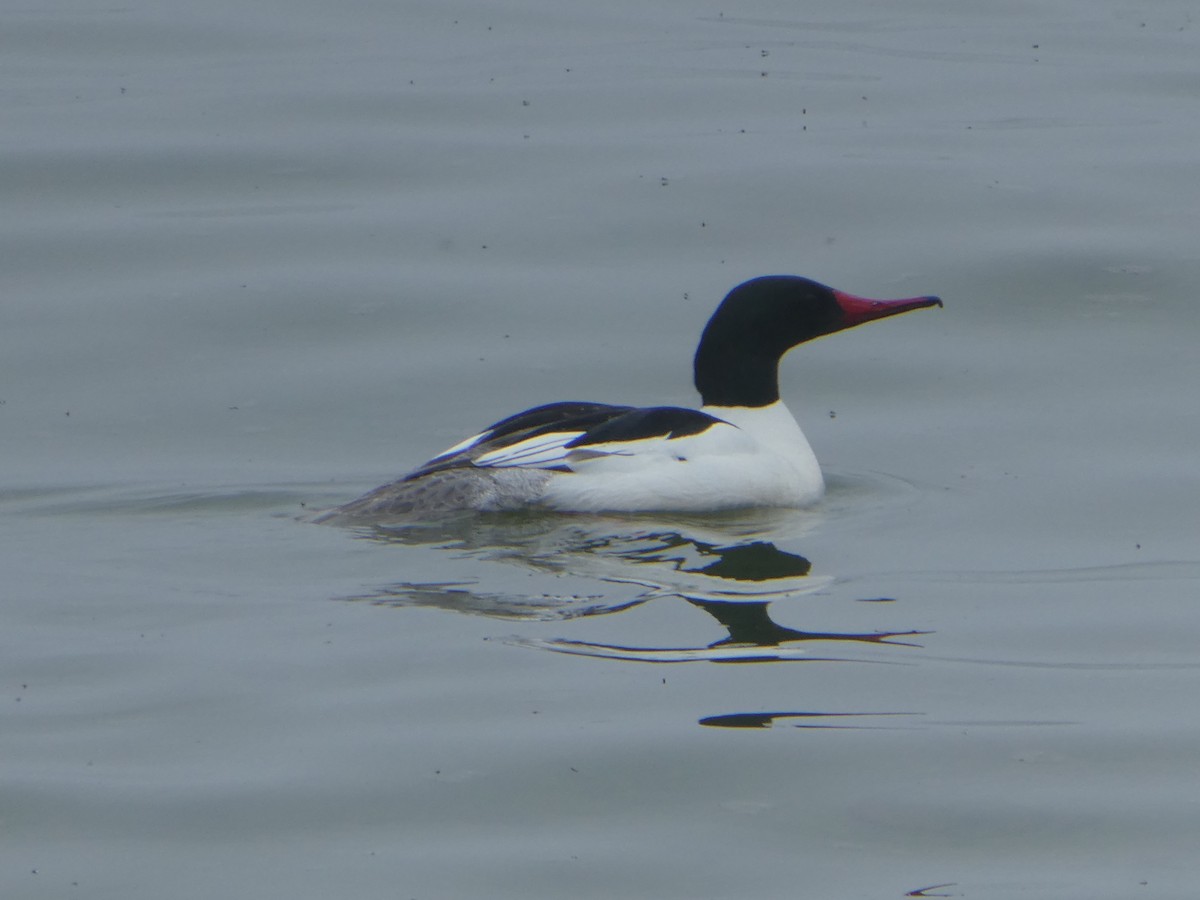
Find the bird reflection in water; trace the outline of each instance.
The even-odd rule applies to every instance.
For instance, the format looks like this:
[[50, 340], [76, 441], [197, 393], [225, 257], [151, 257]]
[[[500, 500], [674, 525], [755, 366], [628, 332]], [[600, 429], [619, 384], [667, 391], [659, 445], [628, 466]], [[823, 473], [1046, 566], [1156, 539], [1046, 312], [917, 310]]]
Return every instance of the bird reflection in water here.
[[[876, 654], [851, 654], [851, 647], [909, 646], [922, 631], [878, 631], [866, 633], [800, 630], [777, 623], [771, 616], [772, 603], [819, 592], [834, 583], [829, 576], [814, 575], [808, 558], [779, 548], [775, 541], [794, 540], [812, 520], [794, 511], [765, 514], [761, 512], [666, 521], [637, 516], [616, 518], [518, 514], [475, 516], [434, 525], [358, 530], [358, 538], [422, 552], [404, 556], [407, 569], [422, 561], [431, 561], [439, 574], [449, 568], [464, 574], [484, 563], [487, 581], [473, 576], [454, 581], [400, 581], [350, 599], [397, 607], [424, 606], [526, 622], [575, 620], [627, 610], [661, 598], [702, 610], [723, 629], [723, 636], [703, 646], [644, 646], [525, 636], [509, 638], [509, 643], [566, 654], [655, 663], [691, 662], [848, 661], [887, 663]], [[865, 729], [906, 727], [904, 719], [876, 719], [913, 715], [905, 712], [742, 711], [701, 717], [698, 724], [718, 728], [762, 729], [771, 727]], [[546, 576], [554, 589], [543, 593], [530, 592], [531, 576]]]
[[698, 723], [707, 727], [764, 729], [783, 724], [798, 728], [839, 729], [877, 729], [895, 726], [863, 725], [861, 720], [865, 717], [890, 716], [909, 716], [914, 714], [901, 712], [844, 713], [816, 712], [767, 712], [735, 713], [702, 717]]
[[[810, 655], [812, 642], [916, 646], [904, 640], [925, 633], [916, 630], [861, 633], [798, 630], [774, 622], [769, 608], [774, 601], [813, 593], [831, 585], [832, 578], [812, 575], [812, 564], [804, 556], [781, 549], [774, 542], [806, 521], [793, 512], [776, 514], [777, 522], [764, 521], [762, 510], [755, 515], [662, 520], [634, 516], [617, 518], [518, 514], [470, 516], [437, 524], [360, 530], [358, 537], [387, 544], [434, 548], [455, 558], [515, 564], [491, 570], [487, 587], [475, 581], [393, 583], [368, 594], [345, 598], [398, 607], [428, 606], [507, 619], [559, 620], [619, 612], [661, 597], [681, 598], [709, 615], [726, 630], [725, 636], [702, 647], [636, 646], [551, 638], [513, 638], [513, 643], [564, 653], [652, 662], [712, 661], [717, 662], [835, 659]], [[528, 589], [528, 575], [537, 573], [577, 579], [598, 590], [533, 594]], [[505, 591], [503, 570], [523, 576], [521, 590]]]

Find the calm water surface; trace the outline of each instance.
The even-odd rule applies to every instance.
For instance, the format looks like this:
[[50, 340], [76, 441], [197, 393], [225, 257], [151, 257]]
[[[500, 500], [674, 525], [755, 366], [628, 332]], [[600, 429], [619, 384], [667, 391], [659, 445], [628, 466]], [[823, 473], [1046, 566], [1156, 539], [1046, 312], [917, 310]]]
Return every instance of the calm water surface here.
[[[1200, 27], [1189, 4], [1052, 3], [987, 7], [753, 3], [734, 8], [623, 4], [576, 12], [551, 5], [20, 5], [0, 11], [4, 268], [0, 317], [0, 549], [4, 573], [0, 746], [4, 897], [949, 897], [1192, 898], [1200, 829], [1197, 628], [1197, 328]], [[942, 294], [947, 305], [805, 346], [785, 361], [782, 387], [829, 472], [829, 498], [815, 510], [690, 517], [492, 516], [421, 528], [359, 531], [309, 525], [304, 514], [347, 500], [507, 413], [554, 399], [691, 404], [690, 354], [706, 317], [730, 285], [763, 272], [799, 272], [865, 295]]]

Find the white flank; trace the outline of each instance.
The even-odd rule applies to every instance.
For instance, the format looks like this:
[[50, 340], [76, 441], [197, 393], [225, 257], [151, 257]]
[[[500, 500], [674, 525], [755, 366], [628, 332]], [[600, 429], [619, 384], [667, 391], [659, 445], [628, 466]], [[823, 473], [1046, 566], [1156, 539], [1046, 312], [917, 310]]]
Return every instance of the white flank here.
[[659, 510], [702, 511], [750, 506], [799, 507], [813, 503], [823, 495], [824, 484], [817, 460], [794, 418], [781, 402], [762, 408], [707, 408], [703, 411], [723, 420], [701, 433], [672, 439], [660, 438], [590, 445], [564, 458], [573, 472], [556, 476], [547, 483], [543, 501], [553, 508], [575, 511], [648, 511]]

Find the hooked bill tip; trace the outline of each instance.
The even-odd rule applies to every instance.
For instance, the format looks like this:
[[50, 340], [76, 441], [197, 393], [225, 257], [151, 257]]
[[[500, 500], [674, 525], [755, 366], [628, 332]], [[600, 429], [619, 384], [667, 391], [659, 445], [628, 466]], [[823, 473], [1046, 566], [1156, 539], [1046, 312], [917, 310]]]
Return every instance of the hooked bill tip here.
[[874, 299], [861, 297], [834, 290], [833, 294], [843, 314], [842, 328], [850, 327], [866, 322], [875, 320], [922, 308], [940, 307], [944, 306], [940, 297], [933, 295], [926, 295], [901, 299]]

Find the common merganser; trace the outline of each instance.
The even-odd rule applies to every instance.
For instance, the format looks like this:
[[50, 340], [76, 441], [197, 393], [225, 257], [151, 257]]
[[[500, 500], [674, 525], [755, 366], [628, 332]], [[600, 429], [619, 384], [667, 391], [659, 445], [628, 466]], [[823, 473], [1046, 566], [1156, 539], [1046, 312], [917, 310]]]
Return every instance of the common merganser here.
[[732, 289], [706, 324], [694, 360], [694, 382], [703, 403], [701, 410], [666, 406], [643, 408], [588, 402], [559, 402], [533, 408], [502, 420], [443, 451], [412, 472], [318, 517], [316, 521], [346, 524], [410, 519], [455, 510], [495, 511], [527, 507], [576, 512], [711, 511], [743, 507], [803, 507], [820, 500], [825, 489], [821, 470], [809, 443], [778, 393], [778, 365], [785, 352], [804, 342], [866, 322], [943, 303], [936, 295], [884, 301], [857, 297], [798, 276], [773, 275], [754, 278]]

